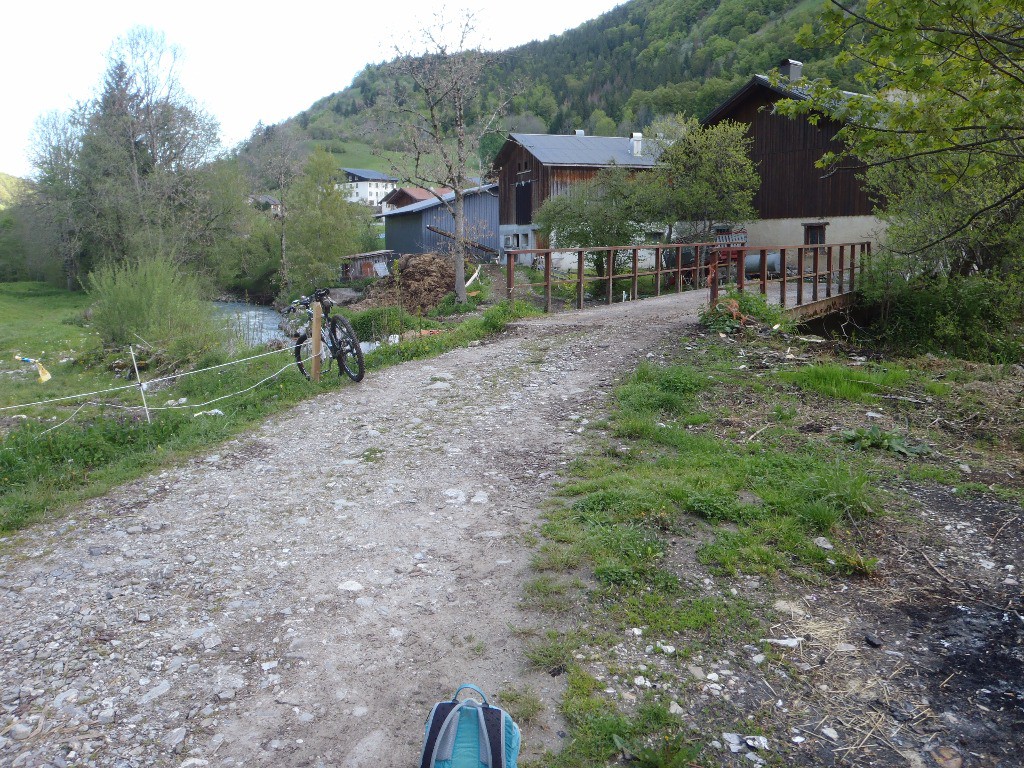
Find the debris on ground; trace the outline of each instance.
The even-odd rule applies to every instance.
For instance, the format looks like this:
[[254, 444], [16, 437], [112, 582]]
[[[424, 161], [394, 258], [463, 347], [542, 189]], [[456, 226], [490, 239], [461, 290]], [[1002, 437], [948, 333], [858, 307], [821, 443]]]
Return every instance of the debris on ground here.
[[407, 254], [400, 257], [395, 264], [392, 276], [386, 277], [368, 287], [365, 298], [350, 307], [357, 311], [386, 306], [398, 306], [410, 313], [427, 312], [439, 305], [445, 296], [454, 291], [455, 279], [455, 270], [450, 256], [445, 254], [428, 253], [424, 254]]

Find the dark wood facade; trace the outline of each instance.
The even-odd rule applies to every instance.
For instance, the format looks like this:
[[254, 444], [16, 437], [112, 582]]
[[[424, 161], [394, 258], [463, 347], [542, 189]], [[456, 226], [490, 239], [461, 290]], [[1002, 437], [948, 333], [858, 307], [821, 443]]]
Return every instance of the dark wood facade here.
[[498, 159], [501, 164], [498, 177], [499, 207], [499, 225], [527, 225], [532, 223], [534, 214], [548, 198], [565, 191], [574, 184], [593, 178], [602, 168], [595, 167], [548, 166], [540, 162], [524, 146], [509, 141]]
[[766, 79], [757, 77], [705, 119], [705, 125], [728, 120], [745, 123], [752, 141], [751, 155], [761, 179], [761, 185], [753, 203], [761, 219], [819, 218], [871, 215], [873, 206], [863, 185], [851, 169], [829, 174], [814, 165], [827, 151], [840, 149], [835, 137], [842, 124], [823, 118], [815, 125], [803, 118], [790, 118], [775, 113], [772, 105], [785, 98], [799, 98], [799, 94], [771, 86]]

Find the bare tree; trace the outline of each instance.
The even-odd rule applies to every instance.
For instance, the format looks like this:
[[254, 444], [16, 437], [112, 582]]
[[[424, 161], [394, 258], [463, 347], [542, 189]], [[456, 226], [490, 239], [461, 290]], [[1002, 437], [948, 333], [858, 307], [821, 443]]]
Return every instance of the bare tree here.
[[264, 126], [261, 122], [255, 128], [245, 148], [244, 157], [248, 163], [254, 190], [274, 192], [282, 206], [278, 219], [280, 230], [280, 253], [281, 259], [279, 273], [281, 293], [286, 296], [291, 292], [292, 277], [287, 246], [287, 199], [293, 183], [302, 173], [307, 153], [302, 140], [292, 128], [279, 126]]
[[[377, 106], [381, 130], [399, 138], [403, 151], [389, 162], [396, 175], [416, 186], [431, 192], [452, 215], [456, 229], [452, 255], [455, 269], [455, 293], [460, 304], [466, 302], [465, 267], [467, 228], [464, 193], [471, 185], [471, 178], [485, 175], [479, 157], [480, 139], [498, 129], [500, 118], [506, 114], [511, 100], [521, 88], [504, 89], [486, 79], [499, 58], [472, 42], [476, 35], [474, 17], [469, 13], [453, 23], [438, 15], [432, 27], [422, 31], [421, 47], [426, 53], [417, 54], [396, 46], [397, 58], [385, 67], [390, 86]], [[453, 199], [444, 199], [443, 187], [454, 191]]]

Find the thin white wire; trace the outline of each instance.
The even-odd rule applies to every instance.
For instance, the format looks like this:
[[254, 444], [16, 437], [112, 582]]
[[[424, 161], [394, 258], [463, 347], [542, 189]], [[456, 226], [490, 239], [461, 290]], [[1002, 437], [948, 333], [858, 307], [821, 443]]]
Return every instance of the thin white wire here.
[[70, 400], [75, 400], [99, 394], [103, 394], [128, 389], [136, 389], [139, 385], [136, 383], [97, 391], [48, 399], [29, 403], [0, 407], [0, 411], [19, 409], [40, 405]]
[[66, 424], [76, 417], [79, 412], [92, 403], [88, 402], [84, 403], [77, 409], [66, 419], [62, 422], [45, 430], [37, 435], [35, 439], [38, 439], [44, 435]]
[[[138, 388], [141, 384], [135, 383], [106, 389], [15, 405], [5, 406], [0, 406], [0, 411], [22, 409], [40, 405], [79, 399], [101, 394]], [[224, 367], [238, 364], [281, 352], [292, 351], [295, 347], [290, 346], [257, 355], [201, 369], [154, 379], [141, 383], [146, 386], [158, 382], [175, 379]]]

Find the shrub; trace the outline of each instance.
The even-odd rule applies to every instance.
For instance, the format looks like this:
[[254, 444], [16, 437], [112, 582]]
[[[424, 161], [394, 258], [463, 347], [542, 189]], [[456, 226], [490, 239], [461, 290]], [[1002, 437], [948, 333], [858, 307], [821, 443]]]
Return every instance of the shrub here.
[[229, 335], [215, 318], [213, 305], [205, 300], [203, 285], [197, 276], [185, 272], [170, 258], [163, 256], [150, 256], [136, 262], [106, 263], [88, 275], [87, 290], [93, 300], [92, 315], [94, 326], [106, 346], [117, 347], [143, 342], [169, 356], [172, 360], [193, 363], [201, 357], [221, 351]]
[[1024, 346], [1021, 342], [1020, 332], [1024, 319], [1024, 281], [1017, 275], [1000, 278], [983, 274], [964, 276], [917, 276], [907, 279], [891, 273], [880, 263], [867, 270], [862, 286], [866, 309], [877, 317], [872, 329], [880, 342], [903, 352], [916, 353], [932, 352], [961, 358], [993, 363], [1019, 362], [1024, 359]]
[[719, 299], [716, 305], [705, 309], [700, 316], [700, 322], [711, 330], [727, 333], [733, 333], [752, 321], [771, 326], [782, 325], [788, 329], [791, 325], [780, 307], [768, 303], [760, 293], [746, 291], [741, 293], [736, 288], [730, 287]]

